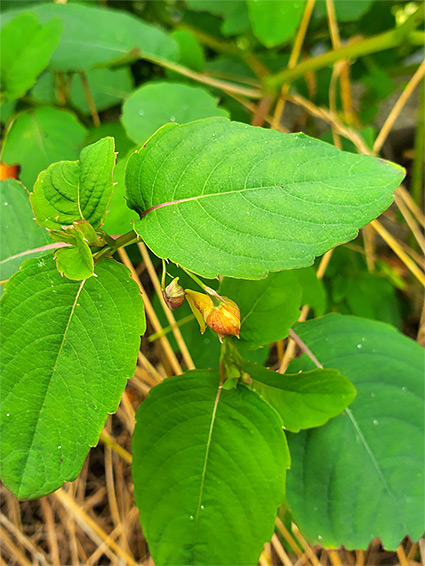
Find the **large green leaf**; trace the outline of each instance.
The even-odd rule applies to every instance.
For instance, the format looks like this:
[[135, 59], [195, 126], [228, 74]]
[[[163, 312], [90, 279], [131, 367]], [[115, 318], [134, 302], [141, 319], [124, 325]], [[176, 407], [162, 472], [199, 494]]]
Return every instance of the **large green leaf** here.
[[1, 477], [4, 484], [20, 498], [28, 499], [42, 496], [58, 488], [63, 482], [75, 479], [91, 446], [95, 445], [108, 414], [115, 411], [128, 378], [133, 375], [140, 343], [140, 336], [145, 327], [142, 299], [126, 268], [112, 260], [100, 260], [95, 269], [97, 276], [81, 282], [75, 282], [61, 277], [56, 269], [53, 257], [29, 260], [22, 265], [21, 270], [9, 280], [1, 302], [1, 319], [2, 375], [0, 396], [1, 402]]
[[302, 429], [320, 426], [343, 411], [355, 397], [356, 392], [350, 381], [337, 370], [331, 369], [319, 369], [293, 374], [280, 374], [259, 365], [244, 361], [241, 366], [243, 370], [248, 373], [253, 381], [253, 389], [258, 393], [276, 409], [281, 417], [285, 428], [293, 432], [297, 432]]
[[[61, 40], [50, 61], [50, 68], [56, 71], [88, 70], [94, 67], [105, 66], [142, 55], [155, 56], [173, 60], [177, 59], [178, 51], [175, 41], [163, 31], [152, 25], [145, 23], [138, 18], [123, 11], [79, 4], [38, 3], [30, 7], [24, 8], [25, 12], [37, 13], [42, 23], [47, 21], [54, 17], [59, 18], [63, 25], [63, 31]], [[2, 24], [7, 23], [13, 17], [20, 13], [20, 9], [2, 13]]]
[[218, 100], [201, 87], [196, 87], [183, 84], [163, 81], [155, 83], [145, 84], [134, 92], [125, 102], [123, 108], [122, 122], [129, 137], [137, 143], [143, 143], [159, 128], [169, 122], [185, 123], [198, 119], [213, 116], [227, 116], [227, 111], [217, 106]]
[[64, 159], [77, 159], [86, 134], [86, 130], [71, 113], [49, 107], [39, 107], [33, 110], [18, 114], [7, 133], [1, 156], [2, 161], [9, 164], [18, 164], [22, 165], [21, 179], [25, 186], [32, 188], [38, 174], [52, 163]]
[[47, 65], [52, 54], [59, 42], [63, 26], [57, 18], [52, 20], [40, 26], [37, 15], [29, 13], [23, 13], [12, 20], [2, 29], [0, 47], [0, 66], [2, 90], [10, 101], [23, 96], [28, 89], [32, 87], [37, 77]]
[[256, 394], [244, 386], [228, 391], [219, 388], [220, 377], [215, 371], [197, 370], [167, 380], [152, 390], [147, 400], [143, 402], [136, 416], [137, 422], [133, 438], [133, 474], [136, 502], [140, 511], [141, 522], [156, 564], [194, 565], [207, 564], [253, 564], [257, 561], [263, 545], [272, 535], [276, 511], [283, 498], [285, 471], [289, 464], [289, 457], [280, 419], [275, 411]]
[[31, 250], [53, 243], [47, 232], [40, 227], [34, 220], [28, 194], [20, 183], [13, 179], [0, 182], [0, 280], [6, 280], [17, 271], [22, 262], [34, 256], [41, 256], [52, 252], [47, 250], [31, 253]]
[[130, 207], [142, 214], [142, 219], [135, 222], [135, 229], [158, 256], [167, 258], [205, 277], [215, 277], [219, 274], [239, 278], [256, 279], [264, 277], [268, 272], [308, 266], [319, 255], [338, 244], [354, 238], [358, 230], [388, 207], [392, 199], [392, 194], [403, 178], [404, 170], [396, 165], [368, 156], [343, 152], [332, 146], [301, 134], [286, 135], [279, 132], [230, 121], [224, 118], [211, 118], [183, 125], [170, 124], [163, 127], [139, 150], [130, 157], [126, 172], [126, 183]]
[[255, 349], [262, 345], [282, 339], [288, 336], [290, 327], [296, 322], [300, 315], [302, 292], [295, 273], [291, 271], [284, 271], [276, 273], [270, 273], [267, 278], [257, 281], [250, 281], [225, 278], [220, 288], [220, 294], [229, 297], [239, 305], [241, 316], [241, 322], [240, 339], [243, 345]]
[[95, 229], [100, 225], [106, 214], [107, 208], [112, 198], [113, 188], [112, 174], [115, 162], [114, 141], [112, 137], [106, 137], [84, 148], [81, 152], [79, 161], [62, 161], [51, 165], [39, 175], [31, 195], [31, 203], [38, 223], [48, 229], [59, 230], [65, 225], [72, 225], [74, 220], [87, 220]]
[[274, 47], [290, 39], [296, 30], [301, 19], [305, 4], [305, 0], [274, 0], [271, 2], [268, 0], [248, 0], [248, 8], [252, 29], [254, 34], [265, 47]]
[[[337, 368], [352, 381], [357, 391], [357, 398], [345, 412], [322, 427], [290, 436], [292, 465], [287, 484], [287, 499], [296, 521], [309, 541], [331, 547], [366, 548], [371, 539], [379, 536], [387, 549], [395, 549], [407, 533], [415, 540], [424, 532], [424, 352], [420, 346], [384, 323], [353, 317], [330, 314], [322, 318], [296, 325], [295, 330], [321, 363], [326, 367]], [[315, 366], [304, 356], [290, 365], [288, 371], [307, 370]]]

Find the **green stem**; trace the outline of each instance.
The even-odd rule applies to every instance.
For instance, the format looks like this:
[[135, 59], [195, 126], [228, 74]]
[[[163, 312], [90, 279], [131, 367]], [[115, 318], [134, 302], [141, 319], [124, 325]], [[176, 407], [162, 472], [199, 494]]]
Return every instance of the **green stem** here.
[[[169, 325], [160, 331], [154, 333], [148, 337], [148, 341], [151, 343], [155, 341], [169, 333], [173, 330], [174, 326], [173, 324], [173, 327]], [[176, 327], [180, 327], [194, 319], [194, 314], [190, 314], [176, 321]]]
[[139, 236], [134, 232], [136, 231], [132, 230], [131, 231], [121, 236], [115, 240], [113, 244], [104, 246], [104, 247], [93, 255], [94, 259], [97, 261], [102, 257], [106, 255], [112, 256], [118, 249], [126, 246], [136, 242], [139, 240]]
[[417, 38], [413, 28], [418, 26], [424, 17], [424, 4], [421, 4], [417, 11], [413, 14], [398, 28], [325, 53], [316, 57], [311, 58], [290, 69], [288, 68], [276, 74], [263, 78], [264, 88], [266, 92], [275, 93], [284, 84], [288, 84], [301, 77], [306, 73], [328, 67], [341, 60], [354, 58], [389, 49], [405, 43], [416, 42]]

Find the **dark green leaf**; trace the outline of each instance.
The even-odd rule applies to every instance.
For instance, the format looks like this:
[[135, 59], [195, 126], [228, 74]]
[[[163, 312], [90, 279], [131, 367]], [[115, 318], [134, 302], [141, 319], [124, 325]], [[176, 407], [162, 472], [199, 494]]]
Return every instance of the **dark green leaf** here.
[[317, 278], [315, 270], [312, 268], [296, 269], [293, 272], [297, 279], [302, 289], [302, 305], [309, 305], [314, 311], [317, 317], [323, 315], [325, 311], [326, 299], [326, 293], [322, 281]]
[[90, 447], [95, 445], [108, 414], [115, 412], [127, 379], [133, 375], [142, 333], [145, 327], [142, 301], [137, 285], [132, 281], [126, 268], [111, 259], [101, 260], [96, 266], [96, 276], [78, 283], [59, 276], [52, 257], [29, 260], [9, 282], [1, 301], [2, 378], [1, 383], [1, 477], [3, 482], [17, 497], [26, 499], [39, 497], [57, 489], [65, 481], [73, 481], [78, 474]]
[[1, 157], [3, 162], [10, 164], [18, 164], [22, 165], [21, 179], [25, 186], [32, 188], [38, 174], [52, 163], [64, 159], [77, 159], [86, 134], [85, 128], [81, 125], [73, 114], [55, 108], [39, 107], [33, 110], [18, 114], [7, 134], [5, 139]]
[[388, 207], [392, 199], [392, 194], [403, 178], [404, 169], [373, 157], [342, 152], [334, 147], [301, 134], [283, 134], [279, 132], [230, 121], [224, 118], [211, 118], [183, 125], [169, 124], [152, 136], [144, 147], [130, 157], [126, 172], [126, 183], [130, 207], [145, 216], [135, 223], [135, 229], [157, 256], [167, 258], [201, 275], [212, 278], [218, 275], [250, 279], [261, 279], [269, 272], [308, 266], [321, 254], [338, 244], [354, 238], [358, 230]]
[[40, 174], [34, 186], [34, 191], [31, 195], [31, 203], [38, 223], [50, 229], [60, 230], [63, 225], [72, 225], [73, 221], [83, 219], [88, 221], [95, 229], [99, 226], [104, 218], [112, 196], [113, 189], [112, 174], [115, 162], [114, 143], [113, 138], [108, 137], [84, 148], [81, 152], [79, 161], [63, 161], [53, 164]]
[[37, 77], [47, 66], [51, 56], [59, 42], [63, 27], [60, 21], [56, 18], [49, 21], [44, 25], [40, 25], [37, 15], [30, 13], [23, 13], [10, 21], [2, 28], [0, 47], [0, 65], [2, 90], [10, 101], [24, 95], [28, 89], [32, 87]]
[[271, 2], [268, 0], [248, 0], [248, 7], [251, 24], [254, 34], [265, 47], [274, 47], [283, 43], [290, 39], [296, 30], [301, 19], [305, 4], [305, 0], [275, 0]]
[[[310, 541], [328, 547], [366, 548], [373, 538], [380, 537], [386, 549], [395, 549], [407, 533], [414, 541], [421, 537], [425, 527], [423, 510], [424, 496], [424, 354], [422, 348], [387, 324], [359, 318], [330, 314], [322, 318], [296, 325], [295, 330], [317, 358], [326, 367], [337, 368], [353, 382], [358, 394], [350, 408], [321, 428], [290, 435], [292, 466], [288, 474], [287, 497], [296, 522]], [[307, 370], [315, 366], [305, 355], [290, 365], [288, 371]]]
[[179, 83], [168, 82], [147, 83], [134, 92], [126, 101], [123, 106], [123, 114], [121, 119], [128, 136], [137, 143], [146, 142], [151, 135], [163, 125], [170, 122], [186, 123], [195, 120], [212, 116], [226, 116], [227, 112], [221, 108], [217, 107], [218, 100], [212, 96], [204, 89]]
[[139, 508], [142, 526], [156, 564], [196, 565], [205, 564], [253, 564], [257, 561], [263, 545], [272, 536], [277, 507], [283, 500], [285, 471], [289, 464], [289, 455], [278, 414], [257, 395], [243, 386], [225, 392], [219, 386], [220, 376], [215, 372], [198, 370], [168, 379], [152, 390], [147, 400], [143, 402], [136, 416], [137, 422], [133, 438], [133, 473], [136, 502]]
[[[338, 20], [342, 22], [356, 22], [365, 14], [369, 11], [375, 0], [338, 0], [334, 3], [335, 9], [335, 14]], [[315, 9], [319, 15], [326, 16], [326, 0], [317, 0], [315, 7]]]
[[242, 344], [249, 348], [256, 349], [262, 345], [282, 339], [288, 336], [290, 327], [296, 322], [300, 314], [302, 291], [296, 276], [296, 271], [284, 271], [276, 273], [270, 273], [267, 278], [257, 281], [250, 281], [225, 278], [220, 288], [220, 294], [228, 297], [237, 303], [240, 309], [241, 317], [241, 324], [240, 339]]
[[40, 227], [34, 220], [28, 194], [20, 183], [13, 179], [0, 182], [0, 238], [1, 242], [0, 251], [0, 280], [6, 280], [17, 271], [22, 262], [36, 255], [38, 257], [52, 252], [48, 250], [30, 253], [30, 251], [53, 243], [47, 232]]
[[253, 381], [253, 389], [265, 399], [280, 414], [285, 428], [293, 432], [297, 432], [302, 429], [320, 426], [343, 411], [355, 397], [356, 392], [350, 381], [337, 370], [329, 369], [319, 369], [293, 374], [280, 374], [253, 363], [243, 362], [242, 369], [249, 374]]
[[[138, 18], [121, 10], [78, 4], [39, 3], [24, 10], [38, 15], [42, 23], [47, 21], [54, 17], [59, 18], [64, 28], [60, 42], [50, 61], [50, 68], [56, 71], [64, 71], [87, 70], [95, 67], [104, 66], [130, 59], [135, 59], [142, 54], [176, 60], [177, 56], [177, 46], [173, 39], [163, 31], [152, 25], [145, 23]], [[18, 14], [18, 9], [2, 13], [2, 21], [3, 25]]]

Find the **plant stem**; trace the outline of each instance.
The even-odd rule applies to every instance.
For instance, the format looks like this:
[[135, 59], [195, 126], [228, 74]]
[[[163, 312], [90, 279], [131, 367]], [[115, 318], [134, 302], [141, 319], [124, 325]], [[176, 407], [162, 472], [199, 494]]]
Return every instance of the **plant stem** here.
[[414, 28], [420, 24], [424, 16], [424, 4], [421, 4], [416, 12], [409, 17], [403, 25], [398, 28], [325, 53], [316, 57], [311, 58], [301, 63], [292, 69], [288, 68], [276, 74], [263, 78], [264, 89], [268, 92], [273, 93], [285, 83], [292, 82], [308, 72], [315, 71], [329, 66], [340, 60], [346, 59], [350, 59], [392, 48], [404, 43], [408, 43], [415, 38], [409, 35], [414, 32]]
[[179, 267], [192, 278], [202, 289], [206, 293], [210, 296], [215, 306], [220, 306], [223, 301], [222, 297], [213, 289], [206, 285], [193, 273], [181, 266]]
[[425, 137], [425, 80], [422, 79], [420, 94], [420, 100], [417, 118], [417, 124], [415, 140], [415, 150], [412, 174], [411, 189], [412, 198], [419, 207], [422, 208], [422, 198], [424, 167]]
[[115, 240], [113, 244], [104, 246], [104, 247], [93, 255], [94, 259], [97, 261], [102, 257], [106, 255], [112, 255], [119, 249], [136, 242], [139, 240], [139, 236], [134, 232], [136, 231], [132, 230], [127, 233], [119, 237]]

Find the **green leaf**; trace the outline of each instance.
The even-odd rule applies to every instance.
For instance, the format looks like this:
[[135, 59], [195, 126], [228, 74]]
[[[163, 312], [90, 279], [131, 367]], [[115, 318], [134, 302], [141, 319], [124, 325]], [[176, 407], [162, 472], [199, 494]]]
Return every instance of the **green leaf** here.
[[48, 253], [52, 254], [51, 250], [40, 251], [31, 253], [31, 250], [53, 243], [46, 232], [34, 220], [28, 194], [20, 182], [12, 179], [0, 182], [0, 238], [1, 242], [0, 251], [0, 280], [7, 279], [16, 272], [23, 261], [35, 256], [39, 257]]
[[136, 502], [139, 509], [142, 526], [156, 564], [194, 565], [207, 564], [253, 564], [257, 562], [264, 542], [271, 538], [277, 507], [283, 500], [285, 471], [289, 464], [289, 457], [280, 419], [275, 411], [257, 395], [243, 386], [225, 392], [219, 386], [220, 374], [210, 371], [198, 370], [168, 379], [153, 389], [138, 411], [133, 439], [133, 474]]
[[305, 0], [275, 0], [271, 2], [268, 0], [247, 0], [248, 7], [253, 33], [262, 44], [266, 47], [274, 47], [283, 43], [289, 40], [295, 32], [300, 22], [304, 10], [305, 4]]
[[223, 279], [220, 289], [220, 294], [228, 297], [238, 304], [241, 315], [241, 322], [240, 339], [242, 344], [252, 349], [256, 349], [262, 345], [282, 339], [288, 336], [289, 330], [298, 319], [300, 314], [302, 291], [294, 271], [283, 271], [276, 273], [270, 273], [267, 278], [257, 281], [247, 281], [227, 278]]
[[56, 266], [59, 273], [64, 275], [70, 279], [79, 281], [91, 277], [94, 273], [94, 260], [89, 245], [84, 239], [83, 234], [77, 231], [75, 233], [74, 245], [61, 248], [55, 251]]
[[[365, 14], [369, 11], [375, 0], [339, 0], [334, 3], [335, 7], [335, 14], [338, 21], [345, 22], [356, 22]], [[317, 0], [315, 7], [316, 13], [325, 16], [326, 14], [326, 0]]]
[[337, 370], [331, 369], [319, 369], [293, 374], [280, 374], [259, 365], [248, 362], [243, 362], [242, 369], [249, 374], [253, 382], [253, 389], [263, 398], [280, 414], [285, 428], [293, 432], [297, 432], [301, 429], [321, 426], [331, 418], [336, 416], [340, 413], [349, 405], [356, 395], [355, 389], [348, 379]]
[[314, 311], [317, 317], [323, 315], [325, 311], [326, 301], [326, 293], [322, 281], [317, 278], [315, 270], [312, 268], [306, 268], [302, 269], [298, 269], [293, 272], [297, 278], [302, 290], [302, 305], [309, 305]]
[[10, 21], [2, 28], [0, 47], [0, 64], [2, 89], [9, 100], [14, 100], [24, 95], [28, 89], [32, 87], [37, 77], [47, 66], [51, 56], [59, 42], [63, 27], [60, 21], [56, 18], [49, 21], [44, 25], [40, 25], [37, 15], [29, 13], [23, 13]]
[[[424, 357], [422, 348], [387, 324], [359, 318], [330, 314], [322, 318], [296, 325], [295, 330], [320, 362], [326, 367], [337, 368], [351, 380], [357, 391], [357, 396], [350, 408], [321, 428], [290, 435], [292, 462], [291, 470], [288, 474], [287, 497], [294, 519], [310, 542], [329, 547], [366, 548], [372, 538], [379, 537], [386, 549], [395, 549], [406, 534], [416, 541], [424, 532], [424, 419]], [[304, 356], [290, 365], [288, 371], [307, 370], [315, 366]]]
[[227, 112], [221, 108], [217, 107], [218, 99], [210, 95], [205, 89], [179, 83], [165, 82], [148, 83], [136, 90], [126, 101], [123, 106], [123, 113], [121, 119], [128, 136], [137, 143], [144, 143], [159, 128], [169, 122], [185, 123], [198, 119], [213, 116], [227, 116]]
[[255, 280], [266, 276], [267, 272], [304, 267], [312, 264], [316, 256], [356, 236], [358, 230], [388, 207], [392, 200], [392, 194], [404, 177], [404, 170], [398, 166], [372, 157], [343, 152], [332, 146], [301, 134], [286, 134], [219, 118], [211, 118], [179, 126], [175, 124], [166, 125], [148, 140], [145, 146], [130, 157], [126, 172], [126, 184], [130, 207], [144, 216], [133, 227], [157, 256], [170, 260], [202, 276], [213, 278], [219, 275]]
[[[104, 68], [88, 70], [86, 76], [90, 92], [97, 110], [99, 112], [119, 104], [129, 95], [133, 88], [133, 79], [129, 67], [121, 67], [117, 69], [110, 69]], [[31, 92], [32, 98], [38, 102], [50, 104], [57, 104], [60, 102], [57, 95], [58, 89], [58, 80], [52, 72], [47, 71], [39, 79]], [[70, 92], [70, 104], [84, 114], [89, 115], [91, 112], [86, 99], [79, 75], [75, 73], [72, 77]]]
[[[42, 23], [47, 21], [54, 17], [59, 18], [64, 28], [60, 42], [50, 61], [50, 68], [56, 71], [64, 71], [87, 70], [95, 67], [106, 66], [127, 60], [133, 60], [142, 55], [155, 56], [173, 60], [177, 60], [177, 46], [173, 39], [163, 31], [152, 25], [145, 23], [138, 18], [121, 10], [105, 9], [101, 7], [77, 4], [38, 3], [33, 6], [25, 8], [26, 12], [30, 12], [38, 15]], [[2, 14], [2, 21], [3, 25], [18, 14], [20, 10], [12, 10]]]
[[19, 163], [22, 167], [20, 178], [26, 187], [32, 187], [40, 171], [48, 167], [51, 163], [64, 159], [76, 159], [84, 141], [86, 131], [73, 114], [55, 108], [43, 107], [38, 108], [18, 114], [7, 133], [2, 152], [1, 160], [9, 164]]
[[249, 20], [247, 7], [245, 2], [240, 0], [228, 0], [224, 1], [220, 0], [186, 0], [186, 2], [192, 10], [201, 11], [206, 11], [217, 16], [225, 18], [220, 27], [221, 33], [226, 36], [241, 33], [249, 28]]
[[108, 414], [115, 412], [127, 379], [133, 375], [140, 343], [140, 335], [145, 329], [143, 305], [137, 285], [132, 281], [126, 268], [113, 260], [103, 259], [96, 266], [96, 276], [78, 283], [59, 276], [52, 257], [30, 260], [22, 265], [21, 270], [6, 284], [6, 291], [1, 300], [1, 315], [2, 375], [0, 396], [1, 448], [1, 477], [4, 484], [18, 497], [24, 499], [40, 497], [58, 488], [65, 481], [72, 481], [77, 476], [90, 447], [95, 445]]
[[182, 65], [194, 70], [201, 73], [204, 69], [205, 63], [205, 57], [203, 49], [201, 45], [193, 34], [186, 30], [176, 30], [171, 35], [173, 39], [178, 43], [179, 55], [178, 62]]
[[95, 229], [99, 226], [105, 217], [108, 206], [111, 200], [113, 189], [112, 174], [115, 162], [114, 143], [113, 138], [107, 137], [81, 150], [79, 161], [63, 161], [53, 164], [40, 174], [34, 186], [34, 191], [31, 195], [31, 203], [38, 223], [50, 229], [60, 229], [65, 225], [72, 225], [73, 221], [81, 219], [87, 220]]
[[112, 198], [103, 228], [105, 230], [112, 235], [120, 235], [125, 233], [132, 229], [132, 223], [136, 216], [135, 212], [128, 208], [127, 204], [124, 178], [125, 178], [126, 158], [119, 160], [113, 171], [114, 189]]

